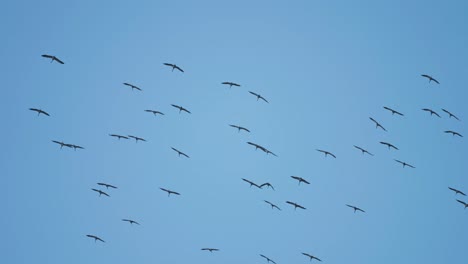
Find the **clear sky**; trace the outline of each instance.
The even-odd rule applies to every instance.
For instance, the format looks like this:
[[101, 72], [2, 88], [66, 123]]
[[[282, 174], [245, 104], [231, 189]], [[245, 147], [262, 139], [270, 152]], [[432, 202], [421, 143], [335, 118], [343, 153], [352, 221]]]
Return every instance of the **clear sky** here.
[[[468, 193], [466, 139], [443, 133], [450, 129], [466, 136], [468, 119], [466, 82], [468, 50], [468, 1], [245, 1], [85, 1], [44, 1], [6, 1], [0, 10], [2, 93], [0, 100], [3, 139], [1, 156], [2, 202], [0, 263], [267, 263], [260, 253], [280, 264], [310, 262], [303, 252], [319, 257], [326, 263], [467, 263], [468, 213], [456, 199], [468, 199], [449, 190], [449, 186]], [[276, 190], [252, 188], [242, 178], [258, 183], [270, 182]], [[111, 138], [109, 134], [133, 135], [144, 138], [148, 142]], [[85, 150], [62, 149], [51, 140], [84, 146]], [[265, 147], [279, 156], [268, 155], [247, 144], [248, 140]], [[66, 62], [63, 66], [40, 55], [51, 54]], [[186, 72], [172, 71], [162, 63], [176, 63]], [[228, 124], [242, 125], [252, 132], [238, 132]], [[311, 183], [298, 185], [291, 175], [303, 177]], [[42, 108], [51, 116], [38, 115], [28, 108]], [[400, 150], [390, 150], [378, 142], [392, 142]], [[421, 108], [433, 108], [442, 118], [431, 116]], [[248, 90], [263, 95], [269, 102], [258, 101]], [[192, 114], [180, 113], [171, 104], [186, 107]], [[403, 113], [403, 117], [386, 112], [384, 105]], [[307, 208], [294, 210], [286, 201], [296, 202]], [[381, 123], [387, 130], [376, 129], [369, 116]], [[367, 212], [354, 212], [344, 204], [356, 205]], [[367, 149], [375, 156], [363, 155], [353, 145]], [[144, 109], [160, 110], [165, 116], [153, 116]], [[336, 158], [326, 157], [315, 149], [329, 150]], [[181, 150], [191, 158], [178, 157], [171, 147]], [[420, 74], [431, 74], [440, 84], [430, 82]], [[101, 236], [105, 243], [95, 242], [86, 234]], [[160, 187], [181, 193], [168, 197]], [[454, 113], [461, 121], [449, 118], [442, 108]], [[404, 167], [393, 159], [403, 160], [417, 168]], [[92, 188], [105, 190], [111, 197], [100, 196]], [[141, 92], [123, 85], [124, 81], [142, 88]], [[108, 189], [95, 183], [106, 182], [119, 188]], [[264, 199], [278, 205], [282, 210], [272, 210]], [[240, 83], [240, 88], [220, 84], [226, 81]], [[219, 252], [200, 251], [204, 247], [220, 248]], [[129, 225], [123, 218], [136, 220], [142, 225]]]

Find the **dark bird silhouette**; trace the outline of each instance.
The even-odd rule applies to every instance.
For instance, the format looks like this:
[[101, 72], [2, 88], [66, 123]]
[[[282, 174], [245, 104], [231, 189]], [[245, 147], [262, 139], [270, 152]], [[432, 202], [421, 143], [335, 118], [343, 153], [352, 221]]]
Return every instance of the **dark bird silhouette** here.
[[270, 205], [272, 209], [277, 208], [279, 210], [281, 210], [278, 206], [266, 200], [264, 200], [264, 202]]
[[258, 94], [253, 92], [249, 91], [249, 93], [257, 97], [257, 102], [260, 98], [261, 99], [267, 103], [269, 103], [265, 98]]
[[136, 86], [129, 83], [123, 83], [123, 84], [132, 88], [133, 89], [131, 90], [136, 89], [140, 91], [142, 91], [142, 89]]
[[460, 119], [456, 116], [447, 110], [442, 108], [442, 112], [443, 111], [449, 115], [449, 118], [453, 117], [457, 120], [460, 121]]
[[433, 77], [426, 74], [421, 74], [421, 76], [429, 79], [429, 84], [432, 80], [433, 81], [438, 84], [440, 84], [437, 80], [433, 78]]
[[128, 222], [132, 225], [133, 224], [141, 225], [136, 221], [128, 219], [122, 219], [122, 221]]
[[314, 256], [307, 253], [301, 253], [304, 255], [308, 257], [309, 257], [309, 259], [310, 261], [314, 259], [315, 259], [319, 261], [323, 261], [322, 260]]
[[389, 150], [390, 148], [394, 148], [396, 150], [400, 150], [398, 148], [391, 144], [386, 142], [381, 142], [379, 143], [387, 146], [388, 146]]
[[298, 184], [299, 186], [301, 182], [304, 182], [306, 184], [310, 184], [310, 183], [301, 177], [296, 176], [292, 176], [290, 177], [296, 180], [298, 180], [299, 184]]
[[249, 180], [242, 178], [242, 180], [250, 184], [250, 187], [254, 186], [258, 188], [262, 188], [260, 186], [253, 182]]
[[266, 148], [263, 147], [255, 143], [249, 142], [246, 143], [253, 146], [255, 146], [255, 150], [260, 149], [265, 152], [266, 152]]
[[368, 153], [366, 154], [368, 154], [372, 156], [375, 156], [373, 154], [366, 150], [362, 148], [355, 145], [353, 146], [358, 149], [362, 152], [362, 154]]
[[173, 150], [177, 152], [179, 157], [181, 156], [179, 155], [182, 155], [188, 158], [190, 158], [188, 155], [172, 147], [171, 147]]
[[38, 117], [40, 114], [43, 114], [47, 116], [51, 116], [49, 114], [41, 109], [31, 108], [29, 108], [29, 110], [34, 111], [38, 113]]
[[172, 71], [174, 71], [174, 69], [176, 69], [180, 71], [180, 72], [184, 72], [181, 68], [174, 64], [166, 63], [162, 63], [167, 66], [172, 67]]
[[267, 188], [272, 188], [270, 189], [275, 190], [273, 186], [273, 185], [268, 182], [264, 183], [259, 186], [261, 188], [265, 186], [267, 186]]
[[107, 190], [109, 188], [117, 189], [117, 187], [106, 183], [96, 183], [101, 186], [105, 186]]
[[110, 197], [108, 194], [100, 190], [96, 189], [93, 188], [92, 190], [99, 193], [99, 196], [104, 195], [108, 197]]
[[215, 251], [219, 251], [219, 249], [215, 248], [203, 248], [200, 250], [206, 251], [210, 251], [211, 252]]
[[276, 262], [275, 262], [269, 258], [264, 255], [261, 254], [259, 255], [267, 260], [267, 263], [272, 262], [274, 264], [276, 264]]
[[157, 116], [157, 114], [163, 115], [165, 114], [159, 111], [153, 110], [145, 110], [143, 111], [153, 113], [154, 116]]
[[387, 110], [392, 112], [392, 115], [396, 114], [402, 116], [403, 116], [405, 115], [395, 110], [385, 106], [383, 108]]
[[427, 108], [425, 108], [421, 110], [428, 112], [429, 112], [431, 116], [434, 115], [435, 115], [440, 118], [441, 116], [439, 114], [432, 110]]
[[449, 189], [455, 192], [455, 195], [460, 194], [464, 196], [466, 196], [466, 194], [461, 191], [454, 188], [448, 187]]
[[160, 188], [161, 190], [167, 192], [168, 194], [168, 198], [171, 194], [180, 195], [180, 193], [170, 190], [162, 188]]
[[371, 117], [368, 118], [376, 124], [376, 128], [380, 127], [382, 130], [387, 131], [383, 126], [374, 119]]
[[346, 206], [347, 206], [354, 209], [354, 213], [357, 211], [365, 212], [365, 211], [355, 206], [350, 205], [346, 204]]
[[172, 104], [170, 105], [172, 106], [179, 109], [179, 113], [181, 113], [181, 111], [184, 111], [190, 114], [192, 113], [185, 108], [184, 107]]
[[51, 64], [54, 60], [55, 61], [61, 64], [63, 64], [65, 63], [56, 57], [56, 56], [44, 54], [44, 55], [41, 56], [47, 58], [51, 59]]
[[449, 133], [453, 135], [453, 136], [457, 135], [455, 136], [464, 137], [459, 133], [454, 131], [448, 130], [449, 131], [444, 131], [445, 133]]
[[139, 141], [145, 141], [146, 143], [146, 140], [142, 138], [130, 135], [127, 136], [130, 138], [134, 138], [136, 143]]
[[457, 199], [458, 202], [464, 205], [464, 209], [466, 209], [468, 207], [468, 203], [465, 202]]
[[229, 86], [230, 89], [233, 85], [234, 86], [240, 87], [241, 85], [238, 84], [233, 82], [222, 82], [222, 84], [226, 85], [230, 85]]
[[238, 130], [239, 133], [242, 129], [243, 130], [247, 132], [249, 132], [251, 131], [247, 129], [247, 128], [235, 125], [231, 125], [231, 123], [229, 126], [239, 129]]
[[405, 162], [398, 160], [394, 159], [395, 161], [403, 165], [403, 169], [406, 165], [407, 166], [411, 168], [415, 168], [415, 167]]
[[300, 208], [305, 210], [306, 208], [296, 203], [288, 201], [285, 202], [287, 203], [294, 206], [295, 211], [297, 209], [295, 208]]
[[114, 134], [109, 134], [109, 136], [118, 138], [120, 141], [121, 138], [128, 139], [130, 139], [128, 137], [120, 135]]
[[105, 243], [105, 241], [99, 237], [94, 235], [85, 235], [88, 237], [93, 238], [95, 242], [98, 240], [104, 243]]
[[53, 140], [51, 141], [53, 142], [60, 145], [60, 149], [64, 148], [62, 147], [65, 146], [70, 148], [72, 147], [71, 145], [66, 143]]
[[324, 150], [316, 149], [316, 150], [325, 154], [325, 158], [327, 155], [333, 156], [332, 157], [336, 158], [337, 157], [333, 154], [329, 152]]

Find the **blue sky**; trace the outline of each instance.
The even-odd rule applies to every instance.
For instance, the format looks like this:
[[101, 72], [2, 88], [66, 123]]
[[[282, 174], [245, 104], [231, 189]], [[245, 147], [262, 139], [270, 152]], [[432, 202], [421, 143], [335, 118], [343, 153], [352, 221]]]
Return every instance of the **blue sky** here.
[[[466, 263], [465, 247], [468, 243], [467, 211], [455, 199], [468, 200], [448, 190], [448, 185], [468, 193], [466, 140], [443, 133], [450, 129], [466, 135], [466, 91], [468, 2], [460, 1], [355, 1], [201, 1], [9, 1], [3, 5], [0, 26], [4, 36], [1, 46], [3, 81], [1, 104], [3, 149], [1, 163], [4, 189], [0, 263], [129, 263], [216, 263], [267, 262], [258, 255], [264, 254], [278, 263], [309, 263], [301, 252], [311, 253], [327, 263]], [[107, 182], [119, 188], [107, 191], [111, 197], [99, 197], [91, 188], [101, 189], [96, 182]], [[144, 137], [147, 143], [110, 138], [111, 133]], [[251, 188], [241, 178], [259, 183], [270, 182], [276, 190]], [[51, 139], [83, 146], [84, 150], [61, 149]], [[279, 156], [274, 157], [248, 146], [248, 141], [263, 145]], [[64, 61], [64, 65], [50, 62], [40, 55], [52, 53]], [[312, 184], [299, 186], [290, 176], [302, 176]], [[296, 211], [285, 203], [288, 199], [308, 208]], [[387, 106], [404, 113], [405, 117], [393, 116], [382, 107]], [[100, 235], [107, 243], [94, 243], [86, 234]], [[170, 71], [165, 62], [178, 64], [185, 72]], [[248, 91], [259, 93], [271, 103], [258, 102]], [[45, 109], [51, 116], [37, 116], [30, 107]], [[441, 82], [438, 86], [419, 75], [428, 73]], [[179, 113], [171, 104], [183, 105], [193, 114]], [[252, 133], [238, 132], [228, 124], [246, 126]], [[168, 197], [159, 187], [178, 191], [181, 195]], [[353, 145], [369, 149], [375, 156], [362, 155]], [[389, 132], [376, 129], [369, 116], [379, 121]], [[360, 206], [367, 213], [355, 213], [344, 204]], [[141, 93], [122, 85], [125, 81], [144, 89]], [[316, 151], [323, 148], [337, 155], [336, 160]], [[417, 168], [404, 168], [392, 159], [404, 160]], [[442, 118], [432, 117], [421, 108], [433, 108]], [[178, 157], [171, 146], [189, 154], [189, 159]], [[454, 112], [462, 121], [451, 119], [440, 108]], [[392, 142], [399, 150], [389, 150], [378, 142]], [[156, 109], [166, 114], [155, 117], [144, 109]], [[277, 204], [283, 211], [272, 210], [263, 200]], [[227, 80], [243, 85], [230, 88], [221, 84]], [[142, 225], [131, 226], [120, 219], [134, 219]], [[203, 252], [204, 247], [220, 248], [220, 252]]]

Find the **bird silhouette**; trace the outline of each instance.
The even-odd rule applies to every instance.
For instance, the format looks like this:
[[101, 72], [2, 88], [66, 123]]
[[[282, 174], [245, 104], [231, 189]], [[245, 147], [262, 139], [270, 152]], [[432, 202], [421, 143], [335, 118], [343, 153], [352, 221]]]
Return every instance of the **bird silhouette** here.
[[146, 143], [146, 140], [140, 137], [135, 136], [131, 135], [128, 135], [129, 138], [131, 138], [135, 139], [136, 144], [138, 141], [145, 141]]
[[346, 206], [347, 206], [354, 209], [354, 213], [357, 211], [365, 212], [365, 211], [355, 206], [350, 205], [346, 204]]
[[157, 114], [163, 115], [165, 114], [159, 111], [153, 110], [145, 110], [143, 111], [153, 113], [154, 116], [157, 116]]
[[309, 182], [301, 177], [296, 176], [292, 176], [290, 177], [296, 180], [298, 180], [299, 183], [298, 184], [299, 186], [301, 182], [302, 182], [306, 184], [310, 184]]
[[141, 225], [136, 221], [128, 219], [122, 219], [122, 221], [128, 222], [132, 225], [134, 224]]
[[167, 192], [168, 194], [168, 198], [171, 194], [180, 195], [180, 193], [170, 190], [164, 188], [160, 188], [161, 190]]
[[105, 241], [99, 237], [94, 235], [85, 235], [88, 237], [93, 238], [95, 242], [99, 240], [100, 241], [104, 243], [105, 243]]
[[392, 112], [392, 115], [396, 114], [402, 116], [403, 116], [405, 115], [395, 110], [385, 106], [383, 108], [387, 110]]
[[191, 114], [191, 112], [185, 108], [184, 107], [172, 104], [170, 105], [178, 109], [179, 109], [179, 113], [181, 113], [181, 111], [184, 111], [190, 114]]
[[179, 157], [181, 156], [179, 155], [182, 155], [188, 158], [190, 158], [188, 155], [172, 147], [171, 147], [173, 150], [177, 152]]
[[260, 149], [265, 152], [266, 152], [266, 148], [263, 147], [255, 143], [249, 142], [246, 143], [253, 146], [255, 146], [255, 150]]
[[453, 136], [457, 135], [455, 136], [464, 137], [459, 133], [454, 131], [448, 130], [443, 132], [448, 133], [449, 133], [453, 135]]
[[222, 84], [227, 85], [229, 85], [229, 89], [230, 88], [233, 86], [239, 87], [242, 86], [238, 84], [233, 82], [222, 82]]
[[50, 116], [49, 114], [41, 109], [33, 108], [29, 108], [29, 110], [34, 111], [38, 113], [38, 116], [41, 114], [48, 116]]
[[267, 257], [264, 255], [261, 254], [259, 255], [267, 260], [267, 263], [272, 262], [274, 264], [276, 264], [276, 262], [275, 262], [271, 259]]
[[388, 146], [389, 149], [394, 148], [396, 150], [400, 150], [398, 148], [391, 144], [386, 142], [381, 142], [379, 143], [387, 146]]
[[449, 115], [449, 118], [453, 117], [457, 120], [460, 121], [460, 119], [456, 116], [447, 110], [442, 108], [442, 112], [443, 111]]
[[180, 71], [180, 72], [184, 72], [181, 68], [174, 64], [168, 63], [162, 63], [167, 66], [172, 67], [172, 71], [174, 71], [174, 69], [176, 69]]
[[455, 192], [455, 195], [460, 194], [464, 196], [465, 196], [467, 195], [463, 192], [454, 188], [448, 187], [449, 189]]
[[107, 190], [109, 188], [117, 189], [117, 187], [110, 184], [104, 183], [96, 183], [101, 186], [105, 186]]
[[314, 258], [315, 259], [319, 261], [323, 261], [322, 260], [314, 256], [307, 253], [301, 253], [304, 255], [310, 258], [309, 259], [311, 262]]
[[96, 189], [93, 188], [92, 190], [99, 193], [99, 197], [102, 195], [104, 195], [108, 197], [110, 197], [107, 193], [100, 190]]
[[395, 161], [403, 165], [403, 169], [406, 165], [407, 166], [411, 168], [415, 168], [415, 167], [405, 162], [398, 160], [394, 159]]
[[433, 77], [426, 74], [421, 74], [421, 76], [429, 79], [429, 84], [432, 80], [433, 81], [438, 84], [440, 84], [437, 80], [433, 78]]
[[468, 207], [468, 203], [465, 202], [457, 199], [458, 202], [464, 205], [464, 209], [466, 209]]
[[123, 83], [123, 84], [132, 88], [132, 90], [135, 89], [141, 91], [142, 91], [142, 89], [132, 84], [128, 83]]
[[264, 183], [260, 185], [259, 184], [259, 188], [261, 188], [265, 186], [267, 186], [267, 188], [272, 188], [270, 189], [275, 190], [273, 186], [273, 185], [268, 182], [267, 182], [265, 183]]
[[258, 188], [261, 188], [259, 185], [251, 181], [244, 178], [242, 178], [242, 180], [250, 184], [250, 187], [254, 186]]
[[128, 139], [130, 139], [128, 137], [116, 134], [109, 134], [109, 136], [118, 138], [120, 141], [121, 138]]
[[335, 158], [336, 158], [336, 156], [330, 152], [324, 150], [316, 149], [316, 150], [325, 154], [325, 156], [326, 158], [328, 154], [329, 155]]
[[64, 148], [62, 147], [65, 146], [71, 148], [73, 147], [71, 145], [66, 143], [53, 140], [51, 141], [53, 142], [60, 145], [60, 149]]
[[358, 149], [362, 152], [362, 154], [368, 153], [366, 154], [368, 154], [372, 156], [375, 156], [373, 154], [366, 150], [362, 148], [355, 145], [353, 146]]
[[61, 64], [63, 64], [65, 63], [56, 57], [56, 56], [44, 54], [44, 55], [41, 56], [47, 58], [51, 59], [51, 64], [54, 60], [55, 61]]
[[215, 248], [203, 248], [200, 250], [206, 251], [210, 251], [211, 252], [215, 251], [219, 251], [219, 249]]
[[236, 125], [232, 125], [230, 124], [229, 126], [239, 129], [238, 130], [239, 133], [242, 129], [243, 130], [247, 132], [249, 132], [251, 131], [247, 129], [247, 128]]
[[441, 116], [439, 114], [432, 110], [427, 108], [423, 108], [422, 110], [430, 113], [431, 117], [433, 115], [435, 115], [440, 118]]
[[264, 202], [270, 205], [272, 209], [277, 208], [275, 209], [281, 210], [278, 206], [266, 200], [264, 200]]
[[269, 103], [265, 98], [258, 94], [251, 91], [249, 91], [249, 93], [257, 97], [257, 102], [260, 98], [261, 99], [267, 103]]
[[376, 124], [376, 128], [379, 128], [379, 126], [382, 130], [387, 131], [381, 124], [371, 117], [368, 118]]
[[295, 211], [297, 209], [295, 208], [300, 208], [305, 210], [306, 208], [296, 203], [288, 201], [285, 202], [287, 203], [294, 206]]

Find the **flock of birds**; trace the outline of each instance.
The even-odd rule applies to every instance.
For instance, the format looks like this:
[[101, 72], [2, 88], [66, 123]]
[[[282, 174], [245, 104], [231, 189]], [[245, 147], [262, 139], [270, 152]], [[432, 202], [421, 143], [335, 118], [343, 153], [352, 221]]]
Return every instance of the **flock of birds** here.
[[[268, 182], [258, 184], [248, 179], [242, 178], [242, 180], [250, 185], [250, 187], [255, 187], [261, 189], [264, 187], [275, 190], [274, 186]], [[132, 135], [109, 134], [109, 136], [119, 139], [134, 139], [136, 142], [141, 141], [145, 143], [146, 139]], [[59, 145], [61, 150], [64, 147], [76, 149], [84, 149], [84, 147], [77, 145], [55, 140], [51, 141]], [[265, 147], [252, 142], [246, 143], [262, 151], [267, 154], [277, 157], [278, 155]], [[45, 54], [41, 57], [51, 59], [51, 63], [55, 61], [56, 63], [64, 64], [64, 62], [55, 56]], [[298, 176], [289, 176], [294, 180], [298, 181], [298, 185], [302, 184], [311, 184], [305, 179]], [[287, 201], [285, 202], [292, 206], [296, 211], [297, 208], [305, 210], [307, 209], [297, 202]], [[382, 107], [393, 115], [404, 116], [404, 114], [387, 106]], [[325, 157], [329, 157], [337, 158], [335, 154], [323, 149], [316, 149], [316, 151], [323, 153]], [[179, 105], [172, 104], [171, 106], [177, 109], [179, 113], [186, 112], [184, 113], [191, 114], [189, 110]], [[370, 116], [369, 119], [375, 124], [375, 128], [387, 131], [382, 124]], [[229, 124], [230, 127], [234, 128], [239, 132], [244, 131], [250, 133], [250, 129], [237, 125]], [[167, 63], [162, 64], [169, 67], [173, 70], [177, 70], [182, 73], [184, 73], [183, 69], [175, 64]], [[46, 111], [36, 108], [30, 108], [31, 111], [37, 112], [38, 117], [40, 115], [51, 116]], [[251, 91], [248, 92], [257, 98], [257, 101], [261, 100], [268, 104], [268, 100], [261, 95]], [[394, 161], [402, 165], [403, 168], [407, 167], [415, 169], [415, 166], [403, 161], [394, 159]], [[91, 190], [99, 194], [99, 196], [105, 196], [110, 197], [110, 195], [101, 189], [92, 188]], [[106, 188], [106, 190], [111, 189], [117, 189], [116, 186], [106, 183], [99, 182], [98, 185]], [[178, 192], [164, 188], [160, 188], [160, 190], [166, 192], [168, 196], [175, 195], [181, 195]], [[348, 207], [352, 209], [354, 213], [358, 212], [365, 213], [363, 209], [353, 205], [345, 204]], [[460, 121], [458, 117], [444, 108], [440, 109], [449, 116], [447, 117]], [[353, 146], [363, 154], [374, 156], [371, 152], [359, 146]], [[423, 74], [421, 76], [428, 79], [429, 83], [433, 82], [437, 84], [441, 84], [436, 79], [429, 75]], [[427, 112], [432, 116], [441, 117], [435, 110], [424, 108], [421, 110]], [[173, 147], [170, 148], [176, 152], [179, 157], [182, 156], [186, 158], [191, 158], [187, 154]], [[165, 114], [160, 111], [146, 108], [145, 112], [151, 113], [156, 116]], [[282, 210], [279, 206], [267, 200], [263, 201], [271, 207], [271, 209]], [[464, 192], [452, 187], [447, 187], [457, 195], [467, 196]], [[95, 241], [106, 242], [100, 237], [93, 234], [88, 234], [87, 237], [91, 238]], [[388, 142], [379, 142], [390, 149], [399, 150], [399, 148]], [[302, 254], [312, 260], [322, 261], [321, 259], [311, 254], [302, 252]], [[140, 87], [125, 82], [124, 85], [130, 87], [132, 90], [143, 91]], [[240, 84], [233, 82], [222, 82], [222, 84], [231, 87], [240, 87]], [[458, 131], [446, 130], [445, 133], [450, 134], [454, 136], [463, 137]], [[132, 225], [140, 225], [137, 221], [130, 219], [122, 219], [123, 222], [127, 222]], [[200, 248], [203, 251], [215, 252], [221, 250], [217, 248], [207, 248]], [[277, 263], [265, 255], [261, 254], [259, 255], [267, 261], [275, 264]], [[463, 205], [466, 210], [468, 203], [457, 198], [456, 201]]]

